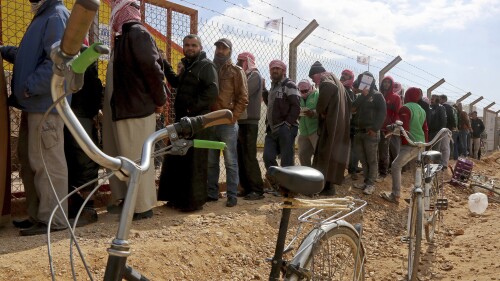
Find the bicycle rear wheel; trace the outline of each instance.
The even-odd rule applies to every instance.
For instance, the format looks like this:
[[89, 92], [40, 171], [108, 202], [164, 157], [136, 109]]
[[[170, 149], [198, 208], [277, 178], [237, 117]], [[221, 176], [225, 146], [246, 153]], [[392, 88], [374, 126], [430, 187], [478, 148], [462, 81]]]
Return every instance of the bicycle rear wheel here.
[[432, 179], [430, 188], [429, 193], [429, 210], [425, 210], [425, 220], [424, 224], [425, 228], [425, 234], [426, 240], [430, 243], [433, 241], [436, 228], [437, 221], [440, 215], [440, 211], [437, 205], [438, 198], [441, 198], [441, 193], [438, 181], [438, 177], [435, 175]]
[[[322, 236], [318, 238], [320, 229], [313, 230], [303, 241], [298, 251], [299, 255], [296, 256], [291, 263], [299, 266], [310, 274], [310, 280], [333, 280], [337, 281], [346, 280], [364, 280], [364, 269], [365, 253], [361, 243], [359, 235], [353, 227], [344, 222], [338, 222], [336, 226], [326, 229]], [[289, 274], [285, 280], [304, 280], [294, 274]]]
[[408, 281], [416, 281], [417, 279], [419, 262], [420, 260], [420, 254], [422, 235], [423, 208], [422, 207], [422, 193], [416, 193], [412, 203], [411, 209], [412, 207], [410, 226], [408, 241], [409, 245], [408, 250]]

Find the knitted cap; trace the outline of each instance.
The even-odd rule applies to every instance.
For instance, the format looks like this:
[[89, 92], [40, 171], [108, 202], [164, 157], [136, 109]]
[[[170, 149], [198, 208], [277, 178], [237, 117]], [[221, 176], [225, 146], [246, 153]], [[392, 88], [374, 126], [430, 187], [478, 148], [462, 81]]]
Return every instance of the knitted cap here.
[[316, 61], [311, 67], [310, 71], [309, 72], [309, 77], [312, 78], [312, 76], [318, 73], [322, 73], [327, 71], [325, 69], [319, 61]]

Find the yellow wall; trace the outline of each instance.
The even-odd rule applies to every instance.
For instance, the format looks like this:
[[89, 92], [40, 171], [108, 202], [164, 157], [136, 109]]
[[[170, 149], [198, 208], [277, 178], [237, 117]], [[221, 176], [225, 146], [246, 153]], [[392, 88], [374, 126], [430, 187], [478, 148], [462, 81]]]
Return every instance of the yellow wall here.
[[[19, 45], [24, 33], [32, 18], [29, 2], [25, 0], [0, 0], [0, 3], [2, 11], [2, 34], [3, 45], [11, 45], [15, 46]], [[111, 11], [110, 0], [102, 0], [98, 15], [99, 29], [94, 36], [90, 36], [103, 43], [109, 45], [110, 42], [109, 19]], [[174, 47], [176, 48], [172, 48], [172, 63], [175, 71], [175, 66], [183, 55], [179, 46]], [[167, 39], [163, 36], [158, 36], [158, 32], [150, 30], [160, 49], [164, 49], [167, 44]], [[103, 57], [99, 63], [99, 74], [101, 79], [105, 84], [105, 76], [107, 64], [107, 58]], [[70, 11], [74, 3], [74, 0], [63, 1]], [[9, 63], [4, 65], [7, 70], [11, 70], [12, 67]]]

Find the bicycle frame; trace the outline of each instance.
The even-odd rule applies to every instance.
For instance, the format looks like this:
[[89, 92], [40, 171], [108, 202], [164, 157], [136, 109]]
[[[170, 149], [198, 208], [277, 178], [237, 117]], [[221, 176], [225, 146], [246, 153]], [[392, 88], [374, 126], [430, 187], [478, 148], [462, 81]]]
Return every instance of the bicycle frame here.
[[[232, 113], [228, 110], [217, 111], [203, 116], [184, 118], [178, 123], [172, 124], [161, 130], [157, 131], [148, 137], [143, 145], [140, 165], [125, 157], [112, 157], [104, 153], [97, 147], [86, 133], [71, 109], [65, 98], [65, 77], [69, 77], [67, 73], [72, 71], [70, 67], [71, 60], [65, 60], [58, 57], [60, 49], [56, 46], [52, 52], [55, 63], [59, 62], [53, 76], [51, 83], [53, 101], [58, 101], [55, 106], [62, 119], [84, 152], [95, 162], [108, 169], [116, 171], [115, 175], [122, 181], [127, 181], [127, 190], [116, 236], [108, 249], [108, 261], [105, 273], [104, 280], [120, 280], [124, 278], [128, 280], [147, 280], [131, 268], [126, 266], [126, 261], [131, 252], [128, 241], [141, 175], [150, 168], [152, 152], [157, 141], [168, 137], [172, 143], [171, 154], [184, 155], [192, 145], [197, 143], [183, 138], [191, 138], [194, 132], [210, 126], [232, 122]], [[212, 148], [213, 142], [198, 143], [198, 147]]]
[[[423, 210], [430, 210], [430, 196], [431, 182], [426, 179], [430, 177], [432, 171], [432, 167], [430, 164], [424, 173], [424, 165], [422, 155], [426, 147], [431, 146], [441, 139], [442, 134], [447, 133], [451, 138], [451, 131], [446, 128], [441, 129], [430, 143], [420, 142], [415, 142], [410, 139], [407, 133], [402, 126], [404, 124], [400, 121], [396, 121], [397, 124], [389, 125], [388, 128], [392, 135], [402, 135], [407, 140], [409, 144], [418, 148], [417, 160], [416, 161], [417, 165], [415, 174], [414, 187], [413, 187], [410, 199], [410, 206], [408, 211], [407, 226], [407, 235], [401, 238], [402, 242], [407, 242], [411, 244], [411, 239], [421, 239], [421, 237], [412, 237], [411, 229], [412, 231], [413, 206], [415, 200], [420, 203], [416, 210], [419, 213], [425, 213], [424, 217], [428, 217]], [[420, 225], [415, 225], [416, 228], [421, 228], [420, 234], [424, 232], [424, 227], [428, 220], [424, 220]], [[412, 267], [412, 274], [417, 269]], [[410, 257], [409, 259], [408, 267], [410, 268]], [[423, 179], [425, 183], [422, 189]], [[420, 201], [419, 197], [424, 199]], [[408, 278], [412, 278], [409, 274]]]
[[[286, 235], [288, 230], [289, 220], [291, 213], [292, 203], [285, 200], [280, 223], [274, 256], [271, 260], [271, 271], [269, 277], [269, 281], [280, 280], [280, 273], [290, 271], [300, 277], [305, 278], [310, 277], [310, 273], [306, 272], [301, 266], [303, 265], [295, 263], [296, 260], [300, 260], [302, 256], [311, 254], [313, 244], [323, 235], [331, 229], [341, 225], [351, 228], [354, 231], [361, 232], [343, 219], [359, 211], [363, 210], [367, 203], [365, 200], [354, 199], [350, 211], [338, 211], [334, 214], [324, 219], [313, 219], [312, 217], [321, 213], [323, 209], [314, 208], [310, 209], [298, 217], [299, 223], [310, 223], [314, 224], [315, 235], [311, 236], [309, 235], [302, 240], [300, 244], [300, 249], [295, 253], [293, 262], [289, 262], [283, 259], [283, 254], [292, 249], [292, 245], [296, 240], [299, 232], [301, 228], [300, 224], [294, 238], [285, 246]], [[284, 191], [284, 199], [293, 198], [293, 195]]]

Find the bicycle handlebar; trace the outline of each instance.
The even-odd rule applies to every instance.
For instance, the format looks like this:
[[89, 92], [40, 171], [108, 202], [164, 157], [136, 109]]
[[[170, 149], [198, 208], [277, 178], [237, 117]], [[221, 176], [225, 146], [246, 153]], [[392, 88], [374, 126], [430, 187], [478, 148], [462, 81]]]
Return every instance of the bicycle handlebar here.
[[71, 57], [77, 55], [79, 52], [82, 44], [98, 10], [100, 5], [100, 0], [76, 0], [67, 23], [66, 29], [61, 41], [61, 51], [66, 55]]
[[387, 130], [391, 133], [388, 135], [403, 135], [403, 136], [407, 141], [410, 145], [421, 148], [431, 146], [435, 144], [438, 140], [442, 138], [441, 135], [445, 133], [449, 135], [451, 140], [451, 131], [447, 128], [442, 128], [431, 141], [426, 143], [424, 142], [415, 142], [411, 140], [406, 131], [403, 127], [403, 123], [402, 122], [398, 120], [395, 124], [391, 124], [387, 126]]

